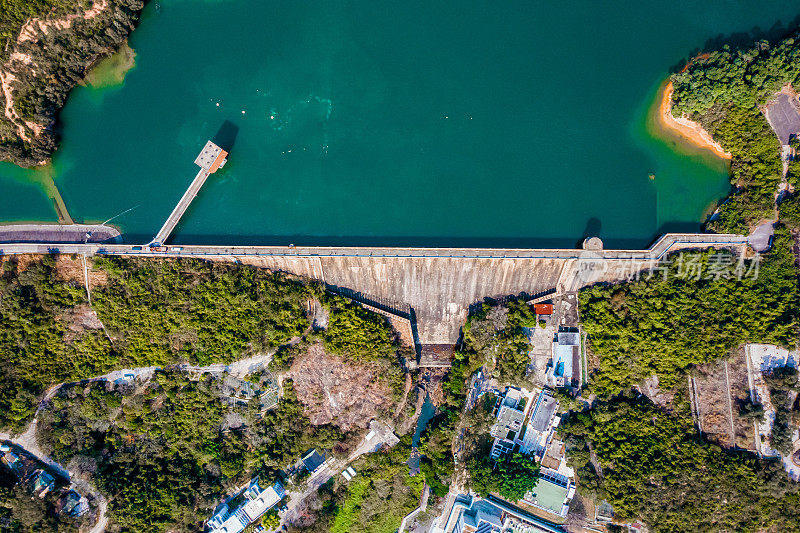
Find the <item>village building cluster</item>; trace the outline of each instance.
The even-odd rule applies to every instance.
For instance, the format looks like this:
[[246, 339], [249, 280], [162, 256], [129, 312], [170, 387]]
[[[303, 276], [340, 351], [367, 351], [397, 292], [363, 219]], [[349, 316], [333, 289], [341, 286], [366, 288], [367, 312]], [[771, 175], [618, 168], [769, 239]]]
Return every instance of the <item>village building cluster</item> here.
[[49, 492], [57, 495], [55, 513], [76, 518], [83, 516], [89, 509], [88, 499], [77, 491], [75, 487], [63, 483], [38, 460], [23, 451], [14, 449], [7, 443], [1, 443], [0, 448], [0, 462], [13, 474], [29, 493], [38, 498], [44, 498]]
[[522, 501], [544, 512], [562, 517], [566, 516], [570, 502], [575, 492], [574, 470], [566, 464], [565, 445], [554, 436], [561, 419], [558, 413], [558, 401], [546, 390], [529, 391], [509, 386], [498, 400], [495, 415], [495, 421], [489, 432], [494, 439], [490, 453], [492, 458], [496, 460], [507, 454], [516, 452], [531, 455], [541, 464], [540, 479], [534, 491], [527, 494]]
[[[208, 533], [240, 533], [274, 507], [278, 506], [282, 512], [287, 507], [278, 505], [286, 496], [286, 491], [281, 481], [275, 481], [272, 485], [263, 487], [257, 475], [248, 484], [217, 507], [213, 515], [206, 523]], [[320, 470], [325, 465], [327, 460], [324, 454], [313, 448], [301, 458], [289, 471], [294, 472], [306, 471], [309, 476]], [[351, 479], [357, 473], [352, 468], [348, 468], [343, 474], [347, 480]], [[255, 530], [260, 531], [258, 525]]]
[[230, 375], [226, 375], [222, 382], [222, 393], [224, 401], [230, 405], [247, 406], [252, 402], [257, 401], [259, 416], [263, 416], [265, 412], [277, 406], [279, 399], [279, 390], [277, 382], [271, 374], [265, 371], [266, 376], [264, 376], [256, 383]]

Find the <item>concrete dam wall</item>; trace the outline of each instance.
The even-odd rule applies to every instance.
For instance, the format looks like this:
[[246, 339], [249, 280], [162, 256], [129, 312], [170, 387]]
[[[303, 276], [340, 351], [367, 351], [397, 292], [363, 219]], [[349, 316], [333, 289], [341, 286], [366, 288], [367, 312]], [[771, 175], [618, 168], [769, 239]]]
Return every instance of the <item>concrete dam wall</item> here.
[[536, 254], [531, 250], [515, 256], [492, 256], [466, 253], [463, 257], [454, 257], [452, 253], [435, 256], [350, 255], [344, 256], [239, 255], [226, 257], [243, 263], [317, 279], [331, 286], [361, 293], [368, 300], [377, 301], [398, 309], [411, 308], [415, 314], [419, 341], [423, 345], [451, 345], [457, 342], [471, 306], [486, 299], [524, 294], [530, 297], [551, 293], [564, 294], [598, 282], [612, 282], [630, 279], [636, 272], [652, 267], [667, 254], [681, 250], [714, 247], [740, 251], [746, 244], [746, 237], [708, 235], [699, 240], [670, 238], [647, 251], [621, 251], [541, 250]]
[[652, 267], [670, 253], [686, 249], [725, 248], [740, 252], [748, 246], [748, 237], [737, 235], [698, 234], [666, 234], [647, 250], [621, 250], [509, 249], [399, 248], [256, 246], [216, 246], [192, 245], [155, 247], [96, 243], [79, 244], [27, 243], [0, 244], [0, 253], [67, 253], [153, 257], [189, 257], [210, 260], [238, 262], [319, 280], [334, 288], [362, 294], [362, 299], [406, 312], [415, 317], [419, 345], [452, 345], [457, 342], [470, 307], [488, 297], [497, 298], [524, 293], [529, 297], [547, 293], [563, 294], [597, 282], [611, 282], [629, 279], [637, 272]]

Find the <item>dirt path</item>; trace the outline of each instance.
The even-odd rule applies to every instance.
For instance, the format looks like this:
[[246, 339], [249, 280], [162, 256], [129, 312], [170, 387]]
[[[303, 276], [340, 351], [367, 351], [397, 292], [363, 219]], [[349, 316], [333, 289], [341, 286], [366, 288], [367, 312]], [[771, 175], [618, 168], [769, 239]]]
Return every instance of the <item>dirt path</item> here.
[[108, 523], [107, 510], [107, 502], [105, 498], [98, 493], [98, 519], [94, 526], [89, 531], [89, 533], [103, 533], [105, 530]]
[[405, 387], [402, 399], [399, 403], [393, 417], [395, 421], [398, 419], [407, 401], [409, 392], [410, 392], [413, 386], [413, 380], [410, 373], [406, 373]]
[[730, 381], [729, 370], [727, 360], [724, 364], [725, 369], [726, 383], [726, 393], [728, 405], [729, 413], [729, 417], [731, 433], [731, 442], [733, 447], [737, 447], [736, 440], [736, 433], [734, 425], [733, 405], [733, 401], [731, 397], [730, 388]]
[[31, 18], [22, 27], [16, 42], [19, 44], [29, 41], [36, 42], [38, 39], [37, 34], [37, 30], [46, 35], [52, 30], [62, 30], [70, 28], [74, 21], [81, 19], [86, 20], [90, 20], [96, 17], [108, 7], [108, 0], [100, 0], [93, 3], [92, 7], [83, 13], [77, 14], [71, 14], [62, 18], [50, 19]]
[[23, 141], [30, 142], [31, 140], [22, 124], [22, 120], [17, 113], [14, 107], [13, 91], [12, 84], [16, 79], [14, 75], [9, 72], [6, 72], [0, 69], [0, 88], [2, 88], [3, 97], [5, 101], [4, 112], [5, 117], [17, 128], [17, 133]]

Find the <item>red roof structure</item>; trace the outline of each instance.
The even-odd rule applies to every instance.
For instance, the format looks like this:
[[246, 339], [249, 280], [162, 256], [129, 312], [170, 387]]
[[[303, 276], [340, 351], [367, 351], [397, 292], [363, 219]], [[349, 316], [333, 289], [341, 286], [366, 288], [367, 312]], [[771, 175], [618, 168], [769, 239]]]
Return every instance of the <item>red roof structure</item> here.
[[553, 309], [553, 303], [534, 303], [534, 309], [535, 313], [539, 315], [552, 315]]

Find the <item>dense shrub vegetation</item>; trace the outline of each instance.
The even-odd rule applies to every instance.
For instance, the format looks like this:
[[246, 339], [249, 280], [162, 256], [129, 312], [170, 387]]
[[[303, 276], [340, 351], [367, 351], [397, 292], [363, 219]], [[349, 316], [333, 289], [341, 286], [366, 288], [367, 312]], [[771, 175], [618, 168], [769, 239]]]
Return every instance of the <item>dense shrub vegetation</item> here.
[[712, 230], [724, 232], [746, 232], [748, 227], [762, 218], [772, 218], [772, 198], [781, 179], [780, 145], [759, 107], [764, 105], [770, 97], [788, 83], [796, 84], [800, 78], [800, 44], [796, 33], [774, 45], [761, 41], [749, 49], [734, 49], [729, 46], [695, 58], [685, 71], [673, 75], [673, 113], [677, 116], [684, 113], [701, 124], [732, 155], [731, 174], [732, 183], [740, 191], [720, 208], [720, 218], [708, 224]]
[[487, 439], [480, 448], [480, 453], [473, 455], [467, 465], [470, 475], [472, 488], [482, 496], [486, 496], [490, 493], [496, 493], [512, 502], [521, 500], [526, 494], [534, 489], [539, 479], [539, 463], [531, 456], [516, 452], [506, 455], [495, 461], [490, 457], [491, 439]]
[[53, 256], [45, 256], [19, 271], [13, 258], [5, 261], [0, 276], [0, 351], [5, 355], [0, 362], [0, 426], [21, 429], [31, 414], [37, 398], [48, 385], [100, 375], [115, 368], [169, 364], [184, 361], [199, 364], [232, 361], [246, 352], [254, 352], [276, 346], [303, 332], [308, 325], [303, 306], [305, 299], [319, 292], [317, 288], [254, 268], [192, 261], [156, 261], [117, 259], [99, 259], [95, 265], [109, 274], [108, 284], [93, 289], [93, 306], [113, 341], [100, 329], [74, 329], [77, 315], [87, 312], [85, 290], [76, 283], [59, 281]]
[[[590, 410], [573, 415], [561, 428], [568, 445], [570, 463], [576, 467], [579, 492], [610, 501], [617, 518], [623, 520], [639, 518], [645, 521], [651, 531], [669, 533], [708, 531], [800, 531], [800, 487], [788, 479], [780, 462], [759, 460], [754, 454], [727, 452], [697, 435], [688, 412], [688, 401], [672, 414], [665, 413], [644, 398], [635, 399], [620, 397], [608, 403], [598, 403]], [[593, 454], [602, 472], [597, 472], [589, 458]]]
[[392, 356], [396, 350], [394, 335], [385, 318], [339, 296], [327, 296], [325, 301], [330, 311], [328, 326], [323, 335], [323, 339], [326, 350], [332, 353], [343, 355], [352, 360], [359, 361], [370, 361]]
[[436, 415], [429, 421], [421, 434], [418, 449], [422, 455], [420, 463], [420, 470], [433, 494], [440, 496], [445, 496], [449, 490], [454, 470], [454, 463], [452, 449], [461, 413], [462, 404], [447, 396], [443, 404], [439, 406]]
[[[206, 376], [197, 381], [177, 372], [159, 372], [151, 382], [134, 390], [131, 386], [118, 387], [97, 383], [87, 388], [75, 386], [62, 390], [40, 414], [37, 436], [43, 448], [59, 461], [92, 474], [99, 488], [110, 500], [108, 512], [116, 530], [150, 532], [165, 531], [194, 531], [211, 512], [222, 496], [257, 472], [267, 480], [274, 479], [280, 469], [293, 462], [311, 447], [326, 448], [345, 437], [333, 426], [312, 426], [296, 399], [290, 381], [284, 382], [284, 395], [278, 406], [259, 419], [245, 408], [231, 409], [220, 401], [219, 380]], [[221, 431], [232, 413], [237, 413], [245, 424], [235, 429]]]
[[41, 18], [49, 14], [62, 15], [75, 9], [79, 2], [75, 0], [4, 0], [0, 12], [0, 50], [6, 50], [8, 40], [15, 39], [26, 20], [35, 17]]
[[780, 221], [788, 227], [794, 230], [800, 229], [800, 193], [796, 193], [793, 195], [783, 199], [779, 205]]
[[410, 436], [404, 436], [399, 444], [389, 449], [361, 456], [352, 465], [358, 474], [348, 483], [339, 475], [321, 487], [311, 508], [316, 510], [312, 521], [300, 529], [290, 528], [291, 532], [316, 533], [330, 532], [335, 533], [366, 532], [377, 533], [394, 533], [398, 529], [403, 517], [419, 505], [424, 480], [422, 476], [409, 477], [409, 468], [406, 462], [411, 452]]
[[[599, 367], [592, 379], [593, 390], [603, 396], [614, 395], [653, 374], [657, 374], [663, 386], [669, 388], [682, 378], [682, 371], [690, 365], [703, 363], [726, 356], [735, 348], [744, 342], [762, 342], [793, 346], [797, 341], [800, 298], [791, 237], [786, 230], [777, 230], [773, 249], [761, 259], [756, 277], [750, 261], [745, 262], [743, 279], [712, 276], [716, 265], [725, 265], [735, 259], [725, 251], [671, 255], [665, 278], [663, 271], [635, 282], [588, 288], [580, 293], [580, 312], [583, 326], [590, 335], [591, 349], [599, 358]], [[698, 267], [703, 268], [699, 275], [695, 275]]]
[[180, 359], [202, 365], [214, 362], [231, 362], [246, 351], [259, 351], [280, 345], [301, 334], [308, 326], [304, 305], [306, 298], [318, 292], [316, 288], [261, 269], [197, 261], [150, 261], [132, 262], [117, 258], [101, 258], [95, 264], [109, 273], [110, 283], [93, 293], [93, 306], [112, 336], [122, 339], [114, 346], [126, 354], [126, 363], [141, 366], [156, 364], [164, 365]]
[[525, 378], [529, 361], [528, 350], [528, 339], [522, 327], [537, 327], [535, 315], [529, 306], [524, 302], [513, 299], [505, 303], [484, 303], [475, 313], [471, 314], [463, 330], [463, 354], [457, 357], [466, 367], [461, 371], [465, 379], [480, 367], [503, 382], [517, 383]]

